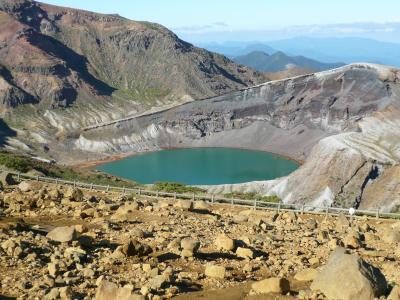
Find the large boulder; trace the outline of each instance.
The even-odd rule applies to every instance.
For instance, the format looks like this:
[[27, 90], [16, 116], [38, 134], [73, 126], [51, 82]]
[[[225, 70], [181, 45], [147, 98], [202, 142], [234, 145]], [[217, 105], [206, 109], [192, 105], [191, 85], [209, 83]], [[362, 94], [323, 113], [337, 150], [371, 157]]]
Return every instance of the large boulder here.
[[75, 228], [75, 226], [66, 226], [62, 227], [57, 227], [52, 230], [47, 234], [47, 238], [48, 238], [54, 241], [61, 242], [69, 242], [74, 240], [78, 238], [78, 234]]
[[380, 271], [380, 270], [368, 264], [356, 255], [347, 254], [344, 248], [338, 248], [332, 252], [326, 265], [320, 273], [316, 277], [311, 286], [311, 290], [319, 290], [329, 299], [353, 300], [360, 299], [371, 300], [384, 294], [387, 289], [387, 283], [385, 278]]

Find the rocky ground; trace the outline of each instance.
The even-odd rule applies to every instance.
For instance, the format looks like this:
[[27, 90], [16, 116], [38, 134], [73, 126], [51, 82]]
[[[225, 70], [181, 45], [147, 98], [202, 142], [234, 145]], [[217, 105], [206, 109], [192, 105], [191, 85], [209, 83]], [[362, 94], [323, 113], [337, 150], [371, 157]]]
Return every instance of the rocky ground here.
[[95, 299], [99, 300], [120, 299], [163, 299], [175, 297], [179, 299], [372, 299], [399, 299], [400, 267], [400, 221], [359, 218], [351, 221], [344, 216], [332, 217], [290, 213], [260, 212], [238, 207], [211, 205], [204, 202], [178, 201], [84, 191], [67, 187], [23, 181], [18, 187], [5, 188], [1, 193], [0, 248], [0, 299]]

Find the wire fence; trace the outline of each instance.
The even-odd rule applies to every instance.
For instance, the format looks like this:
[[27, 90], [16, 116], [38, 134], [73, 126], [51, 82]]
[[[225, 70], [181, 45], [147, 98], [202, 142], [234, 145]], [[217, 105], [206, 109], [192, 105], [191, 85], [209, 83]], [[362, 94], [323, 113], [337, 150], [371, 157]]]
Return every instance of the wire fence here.
[[[226, 198], [219, 195], [209, 194], [193, 194], [170, 193], [161, 191], [137, 188], [120, 187], [109, 185], [101, 185], [76, 181], [64, 180], [63, 179], [40, 176], [36, 176], [0, 169], [0, 172], [5, 172], [9, 174], [18, 182], [25, 180], [42, 182], [60, 185], [65, 185], [92, 191], [103, 192], [118, 193], [124, 195], [129, 195], [127, 194], [142, 196], [157, 198], [164, 198], [178, 200], [205, 201], [211, 204], [218, 204], [236, 206], [247, 207], [256, 210], [274, 210], [278, 212], [290, 212], [315, 214], [324, 215], [340, 215], [338, 214], [350, 215], [349, 209], [336, 207], [325, 207], [299, 204], [287, 204], [280, 202], [269, 202], [257, 200], [247, 200], [231, 198]], [[383, 212], [379, 207], [375, 210], [355, 210], [353, 217], [362, 217], [362, 216], [378, 218], [387, 218], [400, 219], [400, 213], [395, 213]]]

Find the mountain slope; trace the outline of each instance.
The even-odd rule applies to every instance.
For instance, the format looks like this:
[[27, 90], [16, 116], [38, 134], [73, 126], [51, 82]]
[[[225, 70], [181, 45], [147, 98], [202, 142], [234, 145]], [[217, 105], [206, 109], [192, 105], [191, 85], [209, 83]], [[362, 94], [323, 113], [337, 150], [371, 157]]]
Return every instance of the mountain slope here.
[[344, 65], [340, 63], [324, 63], [301, 56], [297, 56], [291, 57], [280, 51], [270, 55], [261, 51], [254, 51], [246, 55], [240, 56], [233, 59], [236, 62], [253, 68], [259, 71], [264, 72], [279, 72], [284, 70], [297, 68], [301, 69], [305, 69], [315, 71], [322, 71], [339, 67]]
[[[121, 97], [138, 101], [149, 100], [179, 101], [214, 96], [261, 82], [265, 80], [264, 76], [245, 67], [239, 66], [222, 56], [195, 47], [181, 40], [169, 30], [157, 24], [131, 21], [115, 15], [104, 15], [72, 9], [58, 7], [27, 0], [0, 0], [0, 64], [7, 73], [9, 80], [1, 76], [10, 86], [4, 88], [9, 92], [0, 93], [0, 97], [3, 110], [21, 103], [40, 103], [46, 108], [66, 107], [78, 100], [90, 100], [94, 98], [111, 97], [116, 93]], [[18, 93], [17, 100], [9, 95]]]

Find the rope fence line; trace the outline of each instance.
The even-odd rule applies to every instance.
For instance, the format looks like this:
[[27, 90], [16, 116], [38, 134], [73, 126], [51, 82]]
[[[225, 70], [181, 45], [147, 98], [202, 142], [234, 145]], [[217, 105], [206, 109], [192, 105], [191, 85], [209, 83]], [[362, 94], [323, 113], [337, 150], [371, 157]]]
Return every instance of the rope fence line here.
[[176, 200], [206, 201], [211, 204], [220, 204], [225, 205], [247, 207], [256, 210], [274, 210], [278, 212], [290, 212], [326, 215], [337, 215], [342, 214], [354, 217], [363, 217], [363, 216], [379, 218], [389, 218], [400, 219], [400, 213], [392, 213], [382, 212], [379, 208], [375, 210], [355, 210], [354, 216], [349, 214], [349, 209], [334, 207], [326, 207], [306, 205], [286, 204], [279, 202], [268, 202], [257, 200], [247, 200], [221, 197], [213, 194], [188, 194], [170, 193], [161, 191], [149, 190], [138, 188], [134, 188], [120, 187], [108, 185], [99, 185], [91, 183], [85, 183], [76, 181], [72, 181], [49, 177], [40, 176], [36, 176], [0, 169], [0, 172], [5, 172], [13, 176], [19, 182], [24, 180], [44, 182], [59, 185], [68, 185], [73, 187], [92, 191], [118, 193], [124, 195], [131, 194], [140, 196], [144, 196], [156, 198], [168, 198]]

